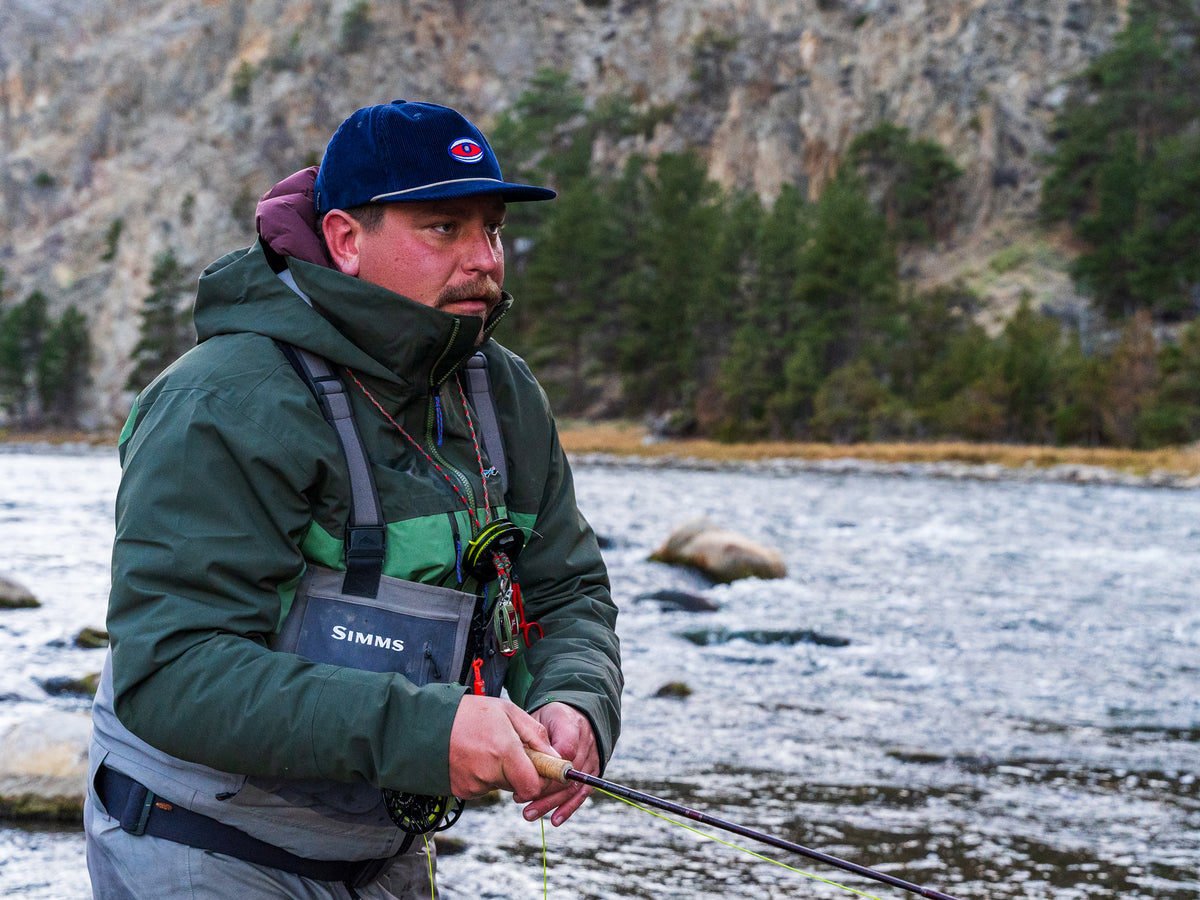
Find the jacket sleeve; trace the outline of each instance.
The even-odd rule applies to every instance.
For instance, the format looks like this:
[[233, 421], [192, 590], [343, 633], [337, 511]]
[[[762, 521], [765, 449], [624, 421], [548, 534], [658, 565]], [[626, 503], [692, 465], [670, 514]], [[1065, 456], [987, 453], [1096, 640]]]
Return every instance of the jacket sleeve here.
[[[127, 729], [170, 755], [222, 770], [251, 775], [365, 780], [383, 787], [433, 794], [449, 792], [448, 752], [450, 728], [464, 689], [435, 683], [417, 689], [401, 675], [368, 672], [312, 663], [267, 647], [305, 563], [299, 547], [312, 518], [307, 494], [340, 459], [335, 443], [314, 457], [312, 444], [334, 437], [314, 407], [305, 410], [301, 399], [255, 407], [266, 422], [201, 388], [151, 389], [132, 418], [121, 446], [123, 474], [117, 500], [112, 586], [108, 624], [112, 645], [116, 713]], [[306, 416], [320, 427], [296, 429]], [[307, 433], [307, 445], [293, 433]]]
[[[520, 507], [527, 494], [536, 505], [536, 517], [531, 537], [516, 566], [527, 616], [540, 624], [545, 635], [522, 653], [525, 671], [510, 679], [510, 692], [529, 712], [556, 700], [576, 707], [589, 718], [598, 741], [602, 765], [606, 765], [620, 733], [621, 694], [623, 687], [619, 643], [615, 628], [617, 609], [612, 599], [607, 572], [594, 533], [577, 507], [571, 470], [541, 389], [533, 383], [533, 400], [517, 405], [525, 411], [519, 428], [506, 427], [511, 471], [518, 472], [509, 498]], [[533, 458], [539, 459], [544, 479], [536, 487], [524, 481]], [[542, 428], [533, 428], [531, 407], [538, 407]], [[509, 434], [525, 435], [526, 441], [514, 449]], [[540, 432], [544, 443], [537, 447], [528, 437]]]

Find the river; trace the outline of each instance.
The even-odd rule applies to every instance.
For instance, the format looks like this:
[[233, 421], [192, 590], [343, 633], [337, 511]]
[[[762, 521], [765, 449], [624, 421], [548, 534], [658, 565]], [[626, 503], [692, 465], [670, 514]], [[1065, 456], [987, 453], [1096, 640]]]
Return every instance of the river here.
[[[576, 468], [579, 504], [602, 538], [618, 604], [626, 675], [624, 732], [606, 776], [615, 781], [965, 899], [1052, 898], [1059, 900], [1195, 900], [1200, 897], [1200, 499], [1198, 491], [849, 474], [690, 471], [586, 465]], [[595, 798], [562, 828], [545, 830], [547, 869], [542, 873], [542, 832], [509, 803], [468, 809], [439, 859], [444, 898], [846, 898], [846, 889], [763, 861], [608, 798]], [[102, 656], [71, 644], [80, 627], [103, 623], [117, 466], [111, 452], [46, 453], [0, 452], [0, 570], [31, 588], [45, 603], [39, 610], [0, 611], [0, 725], [36, 705], [86, 706], [83, 700], [46, 695], [46, 680], [95, 672]], [[690, 572], [645, 561], [672, 528], [699, 514], [783, 552], [788, 578], [712, 587]], [[34, 900], [81, 900], [89, 896], [80, 834], [0, 825], [0, 894]], [[765, 847], [753, 847], [801, 870], [883, 899], [907, 894]], [[664, 589], [692, 591], [720, 605], [716, 612], [685, 612], [642, 597]], [[687, 696], [657, 696], [671, 681], [687, 685]]]

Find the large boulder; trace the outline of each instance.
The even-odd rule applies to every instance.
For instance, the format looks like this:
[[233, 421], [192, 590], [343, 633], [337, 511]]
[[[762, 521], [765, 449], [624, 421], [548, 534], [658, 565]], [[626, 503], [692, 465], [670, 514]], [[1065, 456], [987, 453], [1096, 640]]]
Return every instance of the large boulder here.
[[81, 823], [87, 768], [87, 759], [91, 728], [90, 716], [86, 713], [40, 708], [37, 712], [20, 721], [0, 729], [0, 818]]
[[776, 579], [786, 577], [786, 566], [779, 552], [738, 534], [720, 528], [710, 520], [702, 517], [689, 521], [675, 530], [664, 544], [650, 556], [651, 560], [696, 569], [717, 583], [726, 583], [749, 577]]
[[0, 608], [34, 608], [40, 606], [39, 600], [25, 587], [0, 575]]

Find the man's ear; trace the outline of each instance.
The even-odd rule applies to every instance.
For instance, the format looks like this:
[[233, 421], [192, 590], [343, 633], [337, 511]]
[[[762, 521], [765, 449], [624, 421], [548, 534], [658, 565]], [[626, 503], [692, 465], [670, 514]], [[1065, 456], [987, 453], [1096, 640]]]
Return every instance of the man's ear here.
[[360, 268], [359, 241], [362, 231], [362, 226], [358, 221], [342, 210], [334, 209], [326, 213], [322, 220], [321, 226], [328, 251], [334, 266], [344, 274], [357, 277]]

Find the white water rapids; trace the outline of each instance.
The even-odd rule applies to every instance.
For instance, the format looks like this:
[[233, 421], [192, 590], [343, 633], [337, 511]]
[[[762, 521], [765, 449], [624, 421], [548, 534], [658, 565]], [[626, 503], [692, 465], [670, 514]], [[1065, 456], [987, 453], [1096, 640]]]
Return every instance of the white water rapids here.
[[[807, 473], [781, 476], [582, 465], [576, 473], [580, 506], [603, 539], [618, 604], [627, 682], [624, 731], [607, 778], [969, 900], [1197, 900], [1200, 890], [1200, 491]], [[85, 707], [83, 700], [47, 695], [47, 680], [97, 671], [102, 654], [71, 645], [81, 627], [103, 624], [117, 467], [113, 453], [0, 451], [0, 571], [28, 586], [43, 602], [42, 609], [0, 611], [0, 725], [38, 704]], [[560, 829], [547, 828], [549, 898], [843, 898], [851, 895], [694, 836], [613, 800], [598, 797]], [[444, 898], [542, 898], [541, 832], [505, 803], [469, 809], [451, 833], [464, 847], [439, 859]], [[698, 513], [782, 551], [789, 577], [714, 587], [691, 573], [645, 561], [673, 527]], [[24, 829], [0, 822], [0, 894], [32, 900], [81, 900], [89, 896], [79, 833]], [[720, 604], [716, 613], [682, 612], [639, 597], [662, 589], [690, 590]], [[904, 894], [800, 859], [785, 861], [882, 898]], [[669, 681], [688, 685], [686, 698], [654, 696]]]

